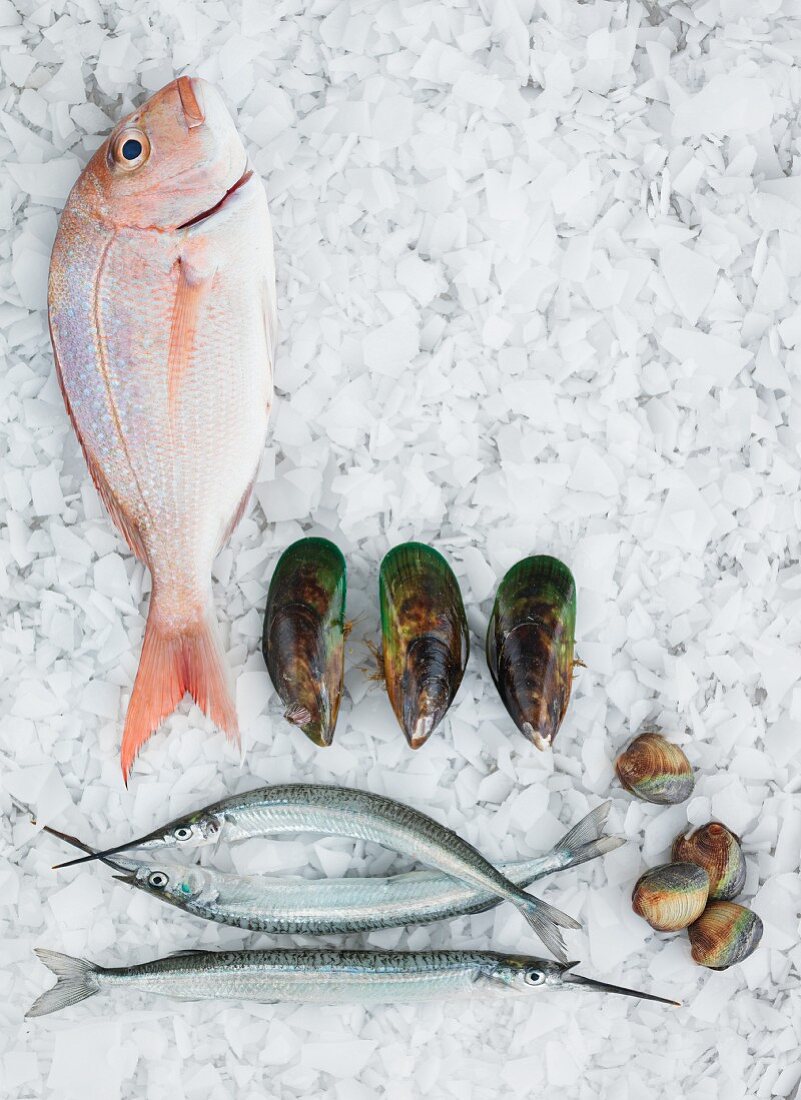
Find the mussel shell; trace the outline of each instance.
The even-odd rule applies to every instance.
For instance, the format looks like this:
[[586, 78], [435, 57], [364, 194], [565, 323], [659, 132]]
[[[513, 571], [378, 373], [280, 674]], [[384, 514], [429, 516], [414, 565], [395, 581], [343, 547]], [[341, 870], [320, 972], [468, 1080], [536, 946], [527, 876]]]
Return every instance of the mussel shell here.
[[312, 537], [298, 540], [284, 552], [277, 565], [269, 587], [263, 633], [263, 651], [268, 671], [279, 696], [287, 708], [286, 716], [317, 744], [325, 747], [332, 742], [343, 690], [344, 668], [344, 621], [346, 590], [346, 565], [341, 551], [327, 539]]
[[548, 555], [537, 555], [519, 561], [505, 575], [498, 589], [487, 632], [486, 651], [488, 666], [502, 701], [520, 731], [540, 750], [550, 748], [564, 718], [571, 692], [574, 658], [576, 591], [574, 578], [565, 564]]
[[724, 970], [750, 956], [759, 944], [763, 933], [763, 923], [756, 913], [737, 903], [729, 901], [712, 901], [706, 908], [703, 913], [688, 929], [693, 958], [696, 963], [715, 970]]
[[675, 839], [672, 850], [672, 859], [696, 863], [707, 871], [710, 881], [709, 898], [716, 900], [729, 900], [735, 897], [742, 891], [746, 876], [746, 865], [739, 838], [720, 822], [711, 822], [686, 835], [680, 835]]
[[705, 870], [692, 863], [672, 863], [651, 868], [642, 875], [635, 885], [632, 897], [632, 909], [658, 931], [677, 931], [690, 925], [701, 915], [707, 903], [709, 886], [709, 879]]
[[669, 742], [658, 733], [648, 732], [637, 737], [617, 759], [615, 763], [616, 772], [623, 786], [642, 800], [658, 804], [675, 804], [686, 800], [693, 791], [695, 780], [690, 762], [679, 747]]
[[444, 557], [430, 546], [410, 541], [390, 550], [382, 561], [379, 578], [384, 678], [390, 702], [410, 746], [416, 749], [425, 742], [443, 718], [461, 684], [469, 652], [469, 636], [464, 607], [457, 579]]

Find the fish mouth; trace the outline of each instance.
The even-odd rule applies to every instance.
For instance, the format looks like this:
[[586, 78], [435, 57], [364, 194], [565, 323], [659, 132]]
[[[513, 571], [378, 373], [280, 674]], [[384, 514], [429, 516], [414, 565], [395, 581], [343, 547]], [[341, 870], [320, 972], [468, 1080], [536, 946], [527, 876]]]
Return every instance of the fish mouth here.
[[177, 231], [189, 228], [214, 215], [221, 209], [231, 196], [244, 186], [249, 181], [253, 174], [253, 170], [248, 166], [246, 166], [244, 172], [239, 178], [225, 193], [219, 201], [209, 208], [201, 212], [192, 218], [176, 227]]
[[574, 973], [565, 973], [579, 963], [571, 962], [564, 967], [562, 974], [564, 981], [574, 986], [582, 987], [591, 991], [608, 993], [665, 1004], [675, 1007], [681, 1007], [681, 1002], [649, 993], [611, 984], [593, 979]]

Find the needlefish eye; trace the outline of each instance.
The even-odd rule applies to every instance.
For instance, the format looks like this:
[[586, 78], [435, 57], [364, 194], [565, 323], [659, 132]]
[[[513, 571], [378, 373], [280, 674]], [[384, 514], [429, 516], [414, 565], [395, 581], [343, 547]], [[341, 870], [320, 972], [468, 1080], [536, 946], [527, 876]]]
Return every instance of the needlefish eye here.
[[175, 839], [180, 842], [189, 840], [192, 836], [192, 829], [187, 826], [182, 826], [175, 829], [173, 834]]
[[164, 888], [167, 884], [169, 880], [167, 875], [160, 871], [155, 871], [150, 874], [147, 881], [149, 886], [158, 889]]
[[538, 986], [543, 984], [545, 980], [545, 976], [544, 972], [535, 968], [530, 968], [525, 972], [524, 979], [527, 985], [534, 986]]

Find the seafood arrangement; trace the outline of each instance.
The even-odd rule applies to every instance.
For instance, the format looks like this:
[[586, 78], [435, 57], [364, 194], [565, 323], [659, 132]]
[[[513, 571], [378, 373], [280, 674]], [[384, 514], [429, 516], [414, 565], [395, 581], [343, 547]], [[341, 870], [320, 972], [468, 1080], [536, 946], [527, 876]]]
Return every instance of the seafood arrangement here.
[[38, 958], [58, 977], [56, 986], [42, 994], [25, 1014], [28, 1018], [45, 1015], [117, 987], [128, 987], [181, 1000], [233, 999], [261, 1003], [285, 1002], [324, 1005], [340, 1003], [370, 1004], [416, 1002], [451, 997], [528, 995], [536, 990], [579, 990], [611, 993], [675, 1006], [675, 1001], [584, 977], [571, 971], [577, 963], [559, 963], [530, 956], [463, 950], [412, 952], [390, 951], [338, 951], [327, 949], [278, 949], [262, 951], [189, 951], [135, 966], [108, 968], [52, 951], [37, 949]]
[[[151, 571], [152, 591], [142, 651], [122, 736], [121, 763], [126, 785], [137, 753], [187, 692], [230, 739], [238, 739], [238, 723], [210, 591], [212, 561], [246, 510], [264, 445], [271, 405], [276, 295], [270, 224], [265, 193], [218, 93], [204, 81], [182, 75], [115, 126], [75, 184], [61, 218], [51, 261], [48, 302], [52, 342], [64, 400], [96, 488], [129, 548]], [[137, 965], [111, 968], [40, 948], [36, 954], [58, 979], [25, 1014], [40, 1017], [121, 985], [176, 999], [231, 999], [263, 1003], [368, 1004], [571, 989], [617, 994], [668, 1005], [677, 1001], [576, 975], [562, 933], [582, 927], [575, 918], [526, 891], [534, 882], [614, 851], [624, 840], [604, 833], [609, 801], [589, 812], [544, 855], [495, 865], [453, 830], [397, 800], [348, 787], [287, 782], [227, 797], [104, 851], [45, 824], [43, 830], [84, 853], [57, 866], [101, 862], [122, 882], [195, 917], [266, 934], [344, 934], [450, 920], [512, 903], [557, 960], [477, 950], [381, 951], [304, 948], [185, 952]], [[460, 689], [471, 649], [467, 618], [457, 577], [441, 553], [418, 541], [391, 548], [380, 565], [381, 669], [389, 701], [410, 748], [419, 750], [440, 726]], [[347, 567], [342, 551], [326, 538], [305, 537], [283, 551], [269, 584], [261, 639], [266, 668], [289, 721], [320, 748], [332, 745], [344, 691]], [[539, 751], [552, 748], [568, 710], [575, 666], [576, 582], [567, 564], [541, 553], [512, 564], [497, 588], [486, 633], [485, 654], [492, 681], [514, 725]], [[659, 932], [687, 931], [694, 961], [719, 971], [747, 958], [759, 945], [763, 927], [758, 915], [734, 901], [745, 885], [746, 866], [739, 838], [718, 821], [675, 838], [671, 862], [644, 871], [633, 888], [632, 909]], [[235, 874], [170, 858], [171, 851], [290, 833], [315, 833], [378, 843], [426, 867], [387, 877], [314, 880]], [[653, 730], [636, 737], [614, 763], [619, 782], [637, 799], [658, 805], [677, 805], [691, 796], [696, 778], [685, 752]]]
[[237, 716], [214, 612], [211, 588], [211, 563], [245, 511], [264, 447], [271, 404], [275, 329], [275, 284], [271, 229], [265, 194], [219, 93], [204, 80], [183, 76], [164, 87], [114, 128], [80, 175], [62, 213], [52, 253], [48, 295], [49, 321], [57, 372], [66, 405], [97, 491], [131, 550], [151, 571], [152, 591], [141, 657], [122, 736], [121, 763], [126, 783], [139, 749], [188, 692], [229, 738], [238, 739]]
[[320, 538], [305, 538], [293, 544], [281, 556], [270, 584], [265, 615], [262, 647], [267, 668], [278, 695], [286, 707], [284, 717], [297, 726], [316, 744], [322, 747], [332, 743], [343, 691], [345, 632], [346, 566], [342, 552], [330, 541]]

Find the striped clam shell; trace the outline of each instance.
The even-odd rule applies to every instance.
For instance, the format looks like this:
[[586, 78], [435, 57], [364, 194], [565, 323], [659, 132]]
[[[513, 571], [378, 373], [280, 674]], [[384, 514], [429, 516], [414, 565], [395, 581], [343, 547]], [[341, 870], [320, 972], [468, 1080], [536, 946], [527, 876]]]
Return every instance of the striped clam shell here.
[[694, 863], [706, 870], [710, 880], [709, 898], [715, 900], [731, 900], [742, 891], [746, 876], [746, 865], [739, 838], [724, 825], [718, 822], [711, 822], [688, 834], [679, 835], [673, 843], [672, 858], [676, 861], [685, 861]]
[[723, 970], [748, 958], [760, 943], [763, 932], [763, 924], [758, 915], [746, 907], [730, 901], [713, 901], [706, 908], [703, 913], [688, 929], [693, 958], [696, 963], [715, 970]]
[[651, 868], [642, 875], [635, 885], [632, 897], [632, 908], [657, 931], [676, 931], [687, 927], [700, 917], [707, 903], [709, 886], [709, 879], [705, 870], [692, 863], [672, 863]]
[[656, 732], [648, 732], [637, 737], [616, 760], [615, 767], [619, 779], [623, 786], [642, 800], [659, 804], [675, 804], [686, 800], [692, 792], [695, 782], [691, 765], [683, 751]]

